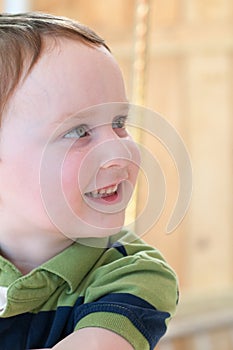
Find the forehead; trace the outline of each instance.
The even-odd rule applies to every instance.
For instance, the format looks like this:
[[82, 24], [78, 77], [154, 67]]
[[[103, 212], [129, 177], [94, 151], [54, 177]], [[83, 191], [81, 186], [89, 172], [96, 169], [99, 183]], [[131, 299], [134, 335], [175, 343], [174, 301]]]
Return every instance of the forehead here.
[[66, 116], [78, 114], [79, 112], [92, 106], [112, 102], [127, 102], [126, 98], [123, 80], [119, 67], [110, 53], [103, 47], [92, 47], [70, 39], [58, 39], [56, 42], [48, 41], [40, 58], [26, 78], [21, 86], [18, 87], [10, 103], [16, 114], [19, 110], [22, 117], [26, 117], [33, 113], [33, 118], [41, 121], [45, 119], [50, 122], [55, 122]]

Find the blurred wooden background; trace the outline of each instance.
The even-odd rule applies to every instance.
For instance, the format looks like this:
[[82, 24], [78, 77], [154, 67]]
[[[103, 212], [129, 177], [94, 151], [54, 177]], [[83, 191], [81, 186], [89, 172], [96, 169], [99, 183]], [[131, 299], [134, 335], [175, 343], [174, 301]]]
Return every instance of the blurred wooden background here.
[[[233, 0], [149, 0], [150, 6], [147, 31], [148, 38], [143, 105], [160, 113], [172, 124], [182, 137], [189, 151], [193, 169], [193, 192], [190, 208], [182, 223], [171, 235], [166, 235], [164, 231], [174, 203], [177, 184], [177, 174], [172, 161], [165, 157], [164, 150], [147, 135], [143, 135], [145, 143], [152, 145], [153, 150], [160, 160], [166, 175], [168, 194], [163, 214], [155, 226], [144, 236], [144, 240], [160, 248], [179, 276], [181, 289], [181, 298], [180, 315], [194, 312], [193, 305], [202, 305], [199, 316], [203, 316], [201, 312], [218, 307], [220, 311], [229, 307], [232, 311], [233, 263], [233, 212], [233, 159], [233, 121]], [[88, 25], [105, 38], [122, 69], [126, 83], [129, 99], [133, 98], [134, 86], [136, 15], [137, 6], [144, 1], [130, 0], [34, 0], [28, 2], [30, 9], [49, 12], [74, 18]], [[233, 348], [220, 331], [220, 338], [225, 340], [224, 344], [215, 340], [216, 349], [227, 350]], [[179, 342], [177, 349], [215, 349], [214, 344], [211, 348], [204, 343], [197, 348]], [[144, 188], [138, 194], [140, 203], [143, 196]], [[4, 2], [0, 0], [0, 10], [4, 10]]]

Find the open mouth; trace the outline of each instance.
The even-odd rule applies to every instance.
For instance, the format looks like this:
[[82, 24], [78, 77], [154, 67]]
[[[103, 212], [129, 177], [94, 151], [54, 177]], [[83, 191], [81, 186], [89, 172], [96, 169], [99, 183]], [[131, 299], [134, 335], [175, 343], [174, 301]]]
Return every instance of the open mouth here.
[[94, 190], [90, 192], [85, 193], [86, 196], [90, 198], [99, 199], [112, 200], [116, 198], [119, 185], [116, 184], [114, 185], [103, 188], [95, 190]]

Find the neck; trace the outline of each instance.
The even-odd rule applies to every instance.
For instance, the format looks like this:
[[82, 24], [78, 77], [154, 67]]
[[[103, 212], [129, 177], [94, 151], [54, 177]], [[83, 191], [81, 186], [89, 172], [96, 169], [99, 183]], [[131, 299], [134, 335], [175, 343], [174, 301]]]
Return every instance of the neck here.
[[20, 235], [5, 239], [0, 239], [1, 255], [13, 263], [22, 274], [26, 274], [35, 268], [39, 266], [59, 253], [73, 243], [73, 241], [61, 235], [58, 239], [57, 235], [45, 236], [37, 234], [37, 235], [32, 234], [31, 236], [26, 235], [26, 237], [23, 237]]

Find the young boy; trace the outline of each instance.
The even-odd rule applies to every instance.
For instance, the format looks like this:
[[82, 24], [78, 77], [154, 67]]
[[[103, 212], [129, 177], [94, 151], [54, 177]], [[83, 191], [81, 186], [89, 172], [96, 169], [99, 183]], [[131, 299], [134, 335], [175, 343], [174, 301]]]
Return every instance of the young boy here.
[[175, 275], [158, 251], [128, 232], [122, 231], [125, 209], [136, 181], [140, 160], [138, 150], [125, 127], [128, 105], [121, 73], [108, 48], [100, 37], [89, 29], [69, 19], [39, 13], [28, 13], [15, 15], [0, 14], [0, 111], [1, 115], [0, 148], [0, 350], [42, 349], [129, 350], [152, 350], [165, 332], [167, 323], [175, 311], [177, 298], [177, 283]]

